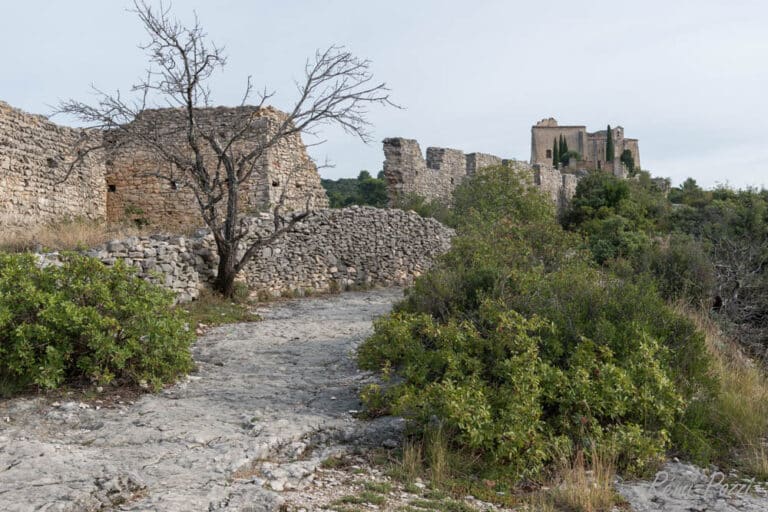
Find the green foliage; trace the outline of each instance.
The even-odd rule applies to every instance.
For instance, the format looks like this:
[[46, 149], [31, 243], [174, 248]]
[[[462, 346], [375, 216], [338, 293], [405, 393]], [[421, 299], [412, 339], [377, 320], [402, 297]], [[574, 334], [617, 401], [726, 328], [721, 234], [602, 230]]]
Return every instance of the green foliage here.
[[635, 176], [635, 169], [634, 158], [632, 153], [630, 149], [625, 149], [620, 156], [620, 160], [626, 167], [628, 171], [630, 176]]
[[344, 178], [336, 180], [322, 179], [321, 184], [325, 189], [329, 199], [330, 208], [341, 208], [352, 205], [367, 205], [382, 208], [387, 206], [388, 200], [385, 182], [381, 172], [377, 178], [372, 178], [368, 171], [362, 170], [356, 179]]
[[183, 313], [172, 308], [173, 297], [171, 293], [134, 276], [134, 272], [120, 261], [108, 268], [97, 260], [71, 254], [63, 256], [63, 265], [41, 268], [32, 254], [0, 254], [0, 382], [7, 388], [22, 390], [30, 386], [52, 389], [67, 383], [91, 382], [106, 384], [115, 381], [125, 383], [145, 383], [156, 389], [193, 368], [189, 348], [195, 334], [190, 331]]
[[202, 324], [206, 326], [212, 326], [232, 323], [261, 321], [260, 315], [253, 313], [248, 289], [245, 283], [237, 282], [235, 288], [235, 293], [233, 299], [228, 299], [217, 293], [207, 290], [202, 291], [198, 299], [184, 306], [185, 311], [189, 314], [190, 325], [196, 327]]
[[433, 218], [447, 225], [453, 225], [454, 214], [452, 210], [448, 205], [438, 199], [428, 200], [414, 193], [410, 193], [400, 197], [391, 205], [395, 208], [398, 208], [407, 211], [413, 211], [423, 217]]
[[[595, 265], [580, 236], [560, 229], [550, 201], [511, 170], [499, 166], [466, 180], [456, 191], [454, 198], [457, 230], [452, 249], [435, 268], [418, 280], [393, 314], [375, 323], [375, 334], [359, 348], [359, 362], [364, 368], [398, 376], [375, 395], [378, 408], [384, 403], [419, 424], [441, 421], [455, 449], [464, 449], [515, 478], [531, 477], [560, 452], [597, 446], [612, 449], [622, 469], [641, 473], [658, 462], [689, 407], [712, 396], [717, 386], [708, 378], [709, 361], [702, 337], [691, 323], [668, 308], [651, 281], [630, 279]], [[621, 221], [643, 226], [635, 204], [621, 206], [632, 193], [619, 184], [601, 176], [591, 178], [602, 193], [586, 191], [578, 216], [610, 208], [627, 216]]]
[[568, 147], [566, 138], [561, 134], [560, 137], [559, 160], [560, 163], [567, 165], [569, 158], [569, 154], [570, 152]]
[[554, 138], [553, 143], [552, 159], [552, 164], [554, 168], [557, 168], [559, 164], [560, 157], [559, 142], [557, 138]]

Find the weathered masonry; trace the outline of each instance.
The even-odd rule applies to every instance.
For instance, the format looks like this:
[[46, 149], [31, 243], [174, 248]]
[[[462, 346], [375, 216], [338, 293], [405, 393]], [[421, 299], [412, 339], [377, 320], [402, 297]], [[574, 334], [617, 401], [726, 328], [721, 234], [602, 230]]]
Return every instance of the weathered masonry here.
[[640, 169], [639, 140], [624, 137], [624, 127], [618, 126], [611, 130], [614, 143], [614, 154], [610, 159], [606, 153], [607, 131], [587, 132], [586, 127], [581, 125], [560, 126], [555, 118], [548, 118], [540, 121], [531, 128], [531, 164], [551, 166], [553, 162], [553, 150], [555, 141], [562, 136], [565, 140], [569, 149], [578, 152], [582, 159], [575, 166], [592, 169], [607, 169], [618, 175], [624, 174], [619, 164], [621, 155], [626, 149], [631, 152], [635, 168]]
[[[108, 187], [107, 200], [107, 219], [112, 222], [127, 220], [161, 226], [168, 229], [200, 226], [202, 221], [192, 189], [185, 184], [181, 175], [178, 180], [165, 179], [174, 175], [170, 164], [145, 147], [121, 144], [120, 133], [106, 135], [113, 146], [107, 148], [106, 182]], [[278, 202], [285, 193], [284, 207], [289, 210], [326, 207], [328, 202], [316, 167], [309, 157], [299, 135], [295, 134], [284, 139], [266, 151], [257, 162], [252, 177], [241, 185], [239, 208], [244, 213], [254, 213], [267, 210]], [[240, 107], [230, 108], [219, 107], [199, 110], [197, 120], [207, 128], [213, 127], [227, 138], [231, 131], [252, 119], [258, 129], [249, 131], [235, 151], [257, 144], [283, 120], [285, 114], [273, 108]], [[188, 152], [183, 112], [177, 109], [146, 110], [133, 122], [154, 129], [161, 126], [165, 151], [182, 154]], [[208, 156], [210, 162], [216, 162], [212, 151]], [[224, 208], [225, 199], [220, 204]]]
[[547, 165], [531, 165], [526, 162], [498, 157], [490, 154], [476, 153], [464, 154], [461, 150], [429, 147], [424, 158], [417, 140], [398, 138], [388, 138], [383, 141], [385, 160], [383, 166], [390, 201], [396, 202], [401, 198], [414, 194], [430, 200], [449, 201], [454, 189], [466, 177], [485, 167], [504, 164], [513, 170], [530, 175], [533, 184], [549, 195], [559, 208], [563, 208], [575, 193], [579, 173], [562, 172]]
[[[437, 221], [397, 209], [381, 209], [357, 206], [343, 209], [324, 209], [313, 212], [290, 232], [262, 251], [244, 269], [240, 276], [253, 293], [272, 295], [309, 293], [342, 290], [349, 286], [394, 285], [407, 285], [430, 268], [438, 256], [449, 249], [454, 232]], [[138, 275], [172, 290], [181, 303], [197, 298], [201, 288], [214, 279], [217, 271], [216, 244], [207, 230], [202, 229], [193, 237], [158, 235], [116, 240], [85, 252], [110, 266], [120, 259], [137, 268]], [[246, 244], [258, 234], [265, 235], [275, 228], [268, 214], [245, 218], [250, 234]], [[58, 258], [57, 253], [39, 256], [54, 265]]]
[[[122, 144], [119, 134], [68, 128], [54, 124], [42, 116], [31, 115], [0, 101], [0, 227], [17, 228], [71, 218], [82, 218], [145, 223], [172, 230], [202, 225], [192, 192], [183, 182], [158, 178], [159, 174], [167, 175], [167, 164], [146, 147]], [[285, 209], [322, 208], [328, 204], [317, 170], [308, 155], [298, 134], [283, 140], [264, 154], [257, 163], [253, 176], [243, 191], [240, 207], [244, 213], [264, 211], [277, 203], [284, 194]], [[202, 122], [225, 130], [244, 116], [258, 118], [266, 135], [286, 115], [270, 107], [259, 109], [252, 107], [228, 108], [218, 107], [201, 111]], [[179, 111], [175, 109], [146, 110], [133, 122], [146, 123], [162, 130], [164, 145], [178, 151], [185, 151], [179, 130]], [[102, 151], [87, 155], [64, 182], [70, 164], [80, 148], [102, 138], [108, 143]]]
[[105, 179], [106, 169], [103, 159], [87, 156], [65, 182], [68, 167], [66, 163], [83, 139], [83, 131], [56, 125], [42, 116], [27, 114], [0, 101], [0, 226], [23, 226], [54, 221], [69, 217], [80, 217], [90, 219], [104, 218], [106, 213], [107, 187]]

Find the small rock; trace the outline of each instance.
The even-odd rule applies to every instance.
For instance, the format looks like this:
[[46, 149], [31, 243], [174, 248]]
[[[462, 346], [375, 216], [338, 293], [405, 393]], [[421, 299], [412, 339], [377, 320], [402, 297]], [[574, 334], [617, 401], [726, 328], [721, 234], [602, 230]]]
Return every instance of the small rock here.
[[395, 440], [390, 438], [383, 440], [382, 445], [383, 447], [389, 449], [393, 449], [397, 448], [398, 444], [399, 443]]

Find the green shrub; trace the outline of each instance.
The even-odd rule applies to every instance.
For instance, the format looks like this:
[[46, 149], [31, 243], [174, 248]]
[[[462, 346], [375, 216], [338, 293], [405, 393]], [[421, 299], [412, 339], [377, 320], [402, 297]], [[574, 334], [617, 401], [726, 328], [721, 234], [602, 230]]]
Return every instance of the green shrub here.
[[400, 197], [392, 203], [392, 207], [401, 209], [407, 211], [415, 211], [418, 215], [428, 218], [433, 218], [447, 225], [453, 225], [453, 213], [450, 207], [440, 200], [428, 200], [421, 196], [412, 193]]
[[112, 267], [107, 267], [97, 260], [74, 254], [63, 255], [63, 265], [40, 268], [33, 254], [0, 254], [0, 382], [6, 390], [20, 390], [32, 385], [50, 389], [69, 383], [91, 382], [105, 384], [115, 381], [123, 383], [144, 383], [155, 389], [193, 368], [189, 347], [194, 338], [181, 311], [172, 308], [173, 297], [170, 292], [136, 277], [132, 270], [119, 261]]
[[[457, 235], [450, 250], [430, 272], [419, 278], [393, 314], [375, 323], [375, 333], [359, 347], [358, 362], [364, 369], [395, 375], [374, 397], [377, 408], [390, 408], [424, 427], [439, 419], [454, 449], [470, 450], [469, 458], [503, 470], [516, 479], [534, 476], [549, 460], [580, 450], [610, 450], [620, 470], [642, 473], [659, 463], [691, 406], [710, 400], [717, 386], [709, 376], [710, 363], [703, 336], [689, 320], [668, 307], [650, 278], [627, 278], [595, 264], [580, 235], [564, 231], [557, 222], [551, 201], [508, 169], [496, 168], [468, 179], [455, 192]], [[626, 196], [623, 188], [609, 181], [608, 204], [619, 205]], [[631, 222], [633, 207], [626, 207], [623, 218]]]

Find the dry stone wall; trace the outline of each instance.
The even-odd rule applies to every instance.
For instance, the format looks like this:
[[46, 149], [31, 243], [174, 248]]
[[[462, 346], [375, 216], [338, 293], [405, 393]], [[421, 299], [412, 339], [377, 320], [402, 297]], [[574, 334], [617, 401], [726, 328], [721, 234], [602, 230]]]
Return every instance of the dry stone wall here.
[[[378, 286], [407, 285], [430, 268], [438, 256], [449, 249], [454, 232], [433, 219], [423, 218], [412, 212], [364, 207], [317, 210], [271, 246], [264, 248], [239, 276], [254, 293], [277, 296], [286, 293], [324, 292], [344, 289], [351, 286]], [[199, 229], [193, 237], [159, 235], [115, 240], [85, 252], [110, 266], [119, 259], [136, 268], [139, 276], [166, 287], [175, 293], [180, 303], [198, 298], [201, 289], [215, 279], [217, 258], [215, 242], [206, 229]], [[246, 218], [251, 233], [268, 234], [272, 228], [272, 220], [269, 214]], [[44, 262], [56, 264], [58, 254], [41, 255]], [[254, 240], [254, 234], [246, 242]]]
[[[397, 209], [382, 209], [355, 206], [343, 209], [327, 209], [314, 212], [291, 232], [266, 249], [244, 269], [242, 277], [253, 291], [277, 295], [287, 292], [326, 291], [359, 285], [407, 285], [431, 267], [437, 257], [448, 250], [454, 232], [437, 221]], [[203, 260], [199, 268], [202, 279], [210, 281], [215, 277], [216, 248], [211, 236], [194, 241], [196, 255]], [[264, 235], [272, 231], [272, 221], [269, 215], [249, 218], [251, 232]]]
[[28, 114], [0, 101], [0, 229], [26, 227], [36, 224], [71, 218], [104, 219], [106, 210], [106, 196], [105, 169], [102, 159], [88, 156], [73, 171], [67, 180], [62, 182], [84, 133], [80, 130], [63, 127], [48, 121], [45, 117]]

